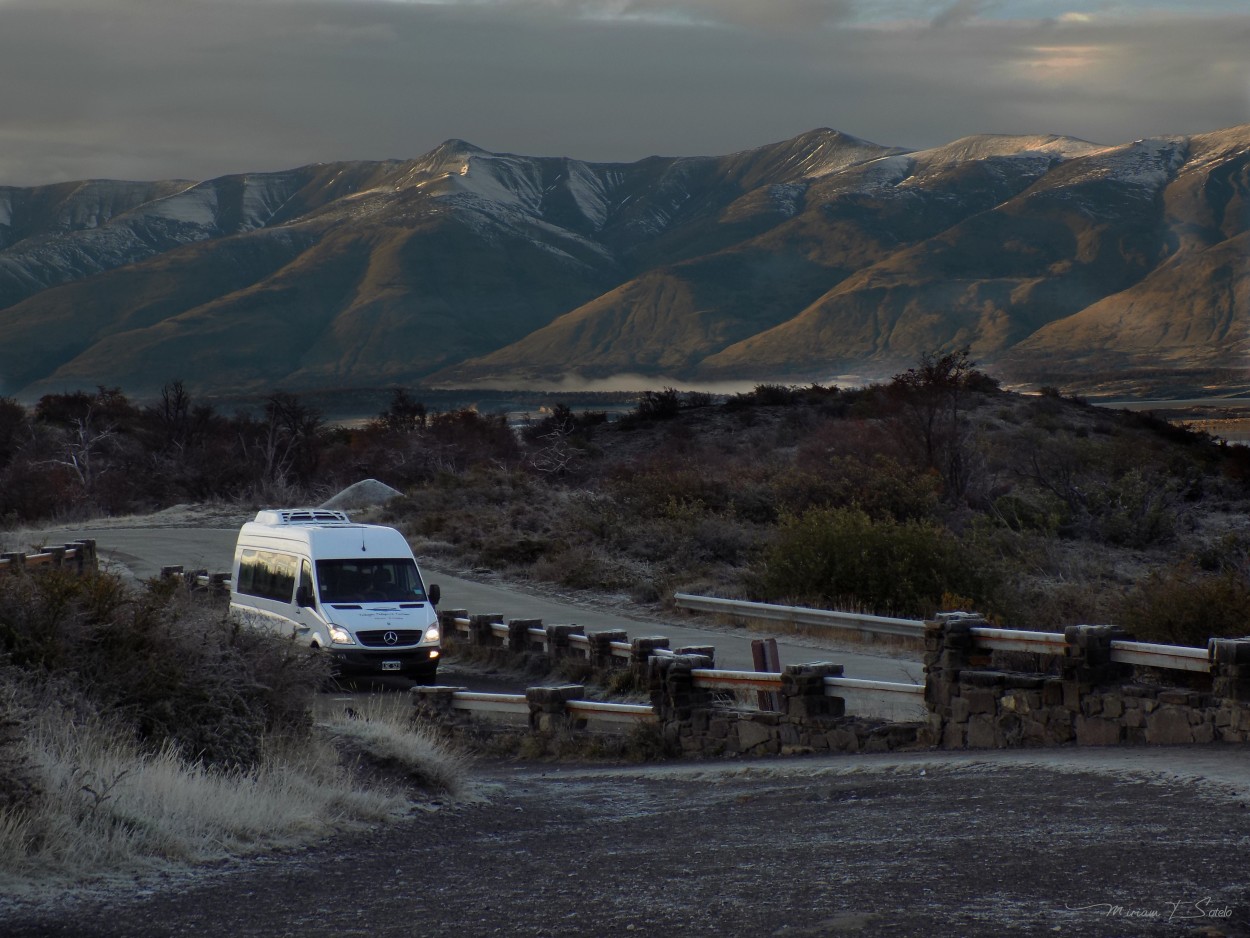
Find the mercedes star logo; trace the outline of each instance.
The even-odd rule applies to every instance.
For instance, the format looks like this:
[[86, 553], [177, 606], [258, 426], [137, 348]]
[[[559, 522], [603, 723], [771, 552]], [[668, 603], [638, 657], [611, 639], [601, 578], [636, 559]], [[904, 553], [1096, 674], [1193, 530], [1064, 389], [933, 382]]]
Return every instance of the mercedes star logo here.
[[388, 645], [393, 645], [397, 644], [399, 637], [395, 631], [388, 631], [384, 633], [383, 640]]

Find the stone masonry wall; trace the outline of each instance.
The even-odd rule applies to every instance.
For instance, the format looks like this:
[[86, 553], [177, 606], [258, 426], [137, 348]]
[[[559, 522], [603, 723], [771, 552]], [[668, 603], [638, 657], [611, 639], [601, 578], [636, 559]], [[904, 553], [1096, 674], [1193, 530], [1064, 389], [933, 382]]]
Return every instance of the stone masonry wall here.
[[920, 725], [888, 723], [847, 716], [842, 698], [825, 696], [824, 677], [842, 676], [842, 666], [825, 662], [791, 665], [782, 669], [781, 712], [756, 711], [735, 707], [723, 693], [695, 686], [691, 671], [709, 666], [702, 657], [692, 655], [652, 659], [650, 677], [651, 699], [669, 749], [690, 756], [794, 754], [826, 752], [881, 752], [915, 747]]
[[1168, 674], [1110, 661], [1111, 641], [1128, 637], [1113, 626], [1072, 626], [1065, 631], [1065, 651], [1043, 670], [1028, 672], [1011, 669], [1021, 656], [991, 654], [978, 648], [971, 630], [983, 622], [941, 619], [926, 624], [926, 702], [931, 715], [920, 741], [938, 748], [1005, 748], [1060, 745], [1181, 744], [1250, 741], [1250, 641], [1216, 639], [1210, 644], [1211, 675], [1191, 674], [1190, 687], [1164, 684]]

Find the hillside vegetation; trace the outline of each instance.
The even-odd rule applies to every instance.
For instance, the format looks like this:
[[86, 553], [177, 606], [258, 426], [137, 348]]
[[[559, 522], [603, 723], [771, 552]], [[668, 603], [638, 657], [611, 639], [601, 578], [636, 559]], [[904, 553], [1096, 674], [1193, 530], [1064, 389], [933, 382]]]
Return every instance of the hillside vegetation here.
[[469, 410], [435, 413], [399, 388], [385, 411], [362, 427], [329, 427], [315, 410], [292, 395], [274, 394], [260, 414], [224, 417], [171, 384], [157, 404], [137, 408], [116, 390], [48, 396], [32, 410], [0, 401], [0, 514], [11, 526], [53, 516], [68, 520], [218, 498], [256, 507], [318, 502], [361, 478], [374, 477], [406, 493], [387, 508], [387, 520], [406, 531], [419, 555], [444, 564], [664, 604], [675, 590], [920, 617], [949, 608], [975, 609], [1010, 627], [1054, 630], [1069, 624], [1115, 622], [1148, 639], [1203, 643], [1209, 635], [1246, 634], [1250, 581], [1250, 452], [1156, 417], [1096, 407], [1049, 390], [1033, 397], [1003, 391], [964, 352], [928, 356], [887, 383], [861, 388], [763, 386], [726, 399], [666, 390], [647, 393], [620, 419], [559, 406], [516, 431], [503, 417]]

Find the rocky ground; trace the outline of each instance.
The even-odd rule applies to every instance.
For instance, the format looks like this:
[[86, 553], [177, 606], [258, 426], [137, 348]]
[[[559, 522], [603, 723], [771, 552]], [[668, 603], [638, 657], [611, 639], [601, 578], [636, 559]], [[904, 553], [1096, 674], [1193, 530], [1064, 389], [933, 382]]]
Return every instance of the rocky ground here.
[[1250, 841], [1250, 752], [1227, 748], [953, 753], [620, 767], [494, 764], [480, 766], [480, 803], [431, 806], [397, 826], [242, 865], [64, 895], [34, 895], [0, 901], [0, 932], [8, 938], [162, 938], [175, 935], [410, 938], [417, 936], [771, 935], [776, 936], [980, 936], [1060, 934], [1075, 936], [1250, 936], [1250, 884], [1244, 868]]

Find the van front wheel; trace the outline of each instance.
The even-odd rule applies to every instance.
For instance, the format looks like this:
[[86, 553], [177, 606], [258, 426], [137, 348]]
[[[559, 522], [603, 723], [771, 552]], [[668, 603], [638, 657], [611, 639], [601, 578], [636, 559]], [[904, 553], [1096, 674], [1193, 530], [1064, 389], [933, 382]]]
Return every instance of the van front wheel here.
[[432, 685], [437, 684], [437, 664], [433, 664], [410, 672], [408, 676], [418, 685]]

